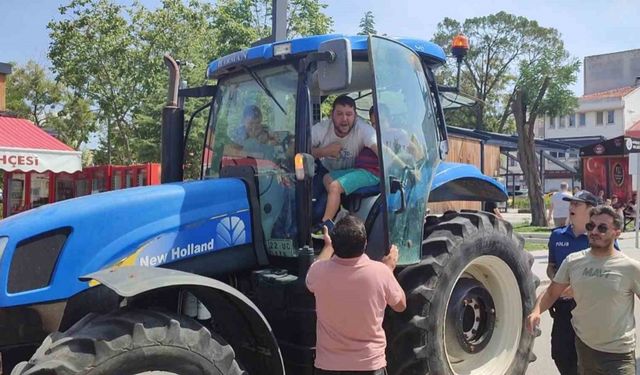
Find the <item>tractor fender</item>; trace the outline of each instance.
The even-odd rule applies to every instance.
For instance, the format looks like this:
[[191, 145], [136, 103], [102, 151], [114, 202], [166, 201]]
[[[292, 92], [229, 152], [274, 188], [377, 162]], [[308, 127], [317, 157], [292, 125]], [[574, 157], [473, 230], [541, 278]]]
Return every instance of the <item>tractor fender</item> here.
[[113, 291], [120, 296], [127, 298], [168, 288], [182, 287], [192, 293], [211, 311], [215, 318], [216, 311], [221, 308], [223, 303], [225, 309], [230, 307], [243, 317], [253, 337], [253, 341], [258, 348], [260, 353], [265, 354], [269, 358], [267, 366], [270, 374], [284, 375], [285, 371], [282, 356], [274, 334], [266, 318], [252, 301], [238, 290], [220, 281], [198, 275], [185, 272], [162, 268], [131, 266], [103, 270], [80, 277], [84, 281], [94, 280]]
[[473, 165], [467, 164], [447, 162], [441, 162], [438, 166], [432, 184], [429, 197], [429, 202], [439, 202], [455, 200], [470, 201], [487, 201], [500, 202], [507, 201], [508, 197], [506, 189], [504, 185], [492, 178], [481, 173], [479, 169]]

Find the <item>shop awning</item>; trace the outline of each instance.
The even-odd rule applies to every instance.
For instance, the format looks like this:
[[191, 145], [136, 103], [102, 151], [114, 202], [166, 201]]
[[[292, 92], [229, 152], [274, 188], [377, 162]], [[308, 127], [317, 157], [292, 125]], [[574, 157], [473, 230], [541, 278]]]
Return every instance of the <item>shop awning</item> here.
[[81, 152], [76, 151], [62, 142], [50, 135], [28, 120], [17, 118], [0, 116], [0, 169], [5, 171], [42, 172], [50, 171], [55, 173], [62, 172], [72, 173], [82, 169]]

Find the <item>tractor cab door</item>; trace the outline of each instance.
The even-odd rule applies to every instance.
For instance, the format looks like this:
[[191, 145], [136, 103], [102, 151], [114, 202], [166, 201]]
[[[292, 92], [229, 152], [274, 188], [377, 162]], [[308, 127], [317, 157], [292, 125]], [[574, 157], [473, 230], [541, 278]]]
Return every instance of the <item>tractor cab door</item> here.
[[369, 59], [373, 73], [374, 89], [374, 103], [376, 108], [378, 147], [382, 169], [381, 179], [386, 205], [384, 212], [386, 245], [394, 244], [398, 247], [400, 255], [399, 263], [404, 265], [420, 261], [423, 226], [432, 179], [439, 160], [439, 147], [440, 135], [438, 130], [433, 95], [429, 87], [423, 65], [419, 56], [413, 51], [401, 43], [378, 36], [369, 36]]

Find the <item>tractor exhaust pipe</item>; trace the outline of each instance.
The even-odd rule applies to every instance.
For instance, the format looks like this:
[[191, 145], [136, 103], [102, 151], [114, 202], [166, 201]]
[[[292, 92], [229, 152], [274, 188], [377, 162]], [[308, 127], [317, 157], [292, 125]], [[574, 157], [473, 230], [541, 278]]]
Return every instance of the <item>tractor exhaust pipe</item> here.
[[164, 183], [183, 181], [183, 156], [184, 152], [183, 148], [184, 128], [184, 110], [179, 106], [178, 99], [178, 94], [180, 78], [179, 64], [167, 53], [164, 57], [164, 62], [169, 71], [168, 96], [162, 114], [161, 143], [161, 182]]

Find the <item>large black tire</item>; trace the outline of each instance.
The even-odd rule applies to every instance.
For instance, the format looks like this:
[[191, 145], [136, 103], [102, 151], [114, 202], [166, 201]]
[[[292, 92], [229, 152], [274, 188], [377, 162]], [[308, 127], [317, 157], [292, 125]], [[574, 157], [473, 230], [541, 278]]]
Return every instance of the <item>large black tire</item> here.
[[425, 233], [422, 248], [422, 261], [401, 271], [398, 278], [407, 295], [407, 310], [401, 314], [389, 313], [385, 327], [388, 338], [388, 368], [391, 375], [434, 375], [471, 374], [480, 375], [523, 375], [530, 360], [534, 337], [527, 332], [524, 326], [524, 319], [535, 303], [535, 281], [531, 269], [534, 257], [523, 249], [524, 239], [512, 231], [511, 225], [491, 214], [480, 212], [450, 212], [440, 217], [428, 217], [425, 223]]
[[64, 333], [56, 333], [49, 335], [30, 360], [19, 364], [12, 371], [11, 375], [57, 375], [78, 374], [97, 375], [116, 374], [123, 375], [143, 373], [147, 371], [161, 371], [179, 374], [234, 375], [243, 374], [234, 358], [234, 351], [220, 339], [212, 336], [209, 330], [193, 320], [179, 315], [148, 310], [122, 310], [104, 315], [90, 314], [75, 324]]

